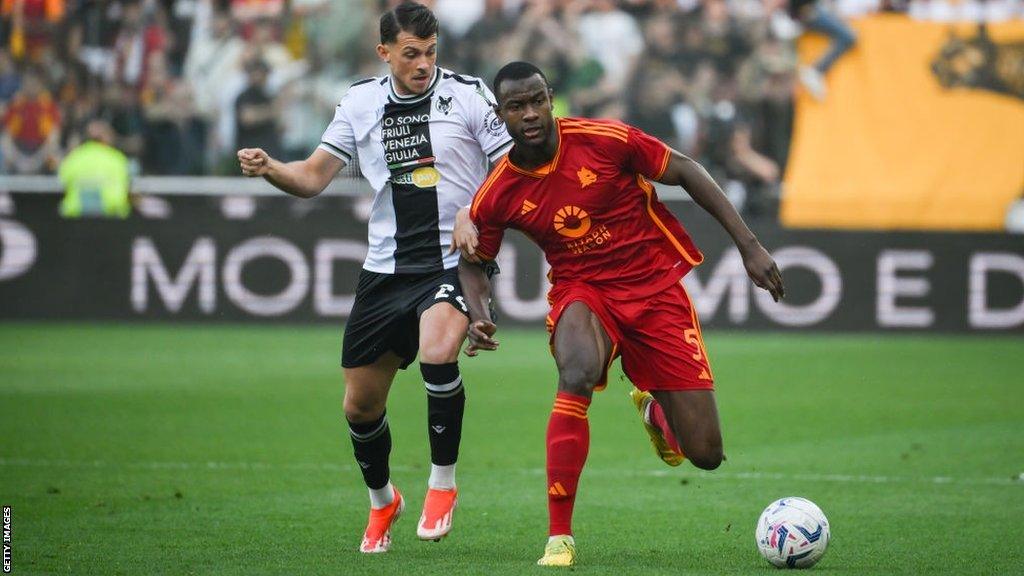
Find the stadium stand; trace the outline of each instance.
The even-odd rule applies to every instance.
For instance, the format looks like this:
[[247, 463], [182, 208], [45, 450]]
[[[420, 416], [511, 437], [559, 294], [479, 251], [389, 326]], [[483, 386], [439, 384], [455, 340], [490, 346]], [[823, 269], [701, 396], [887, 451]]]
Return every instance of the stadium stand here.
[[[337, 101], [352, 81], [385, 72], [372, 49], [376, 43], [375, 15], [395, 0], [3, 0], [0, 33], [0, 110], [3, 114], [3, 174], [55, 174], [61, 157], [81, 143], [89, 120], [103, 118], [115, 129], [115, 146], [127, 155], [134, 175], [235, 175], [238, 139], [254, 137], [289, 159], [302, 158], [315, 147]], [[801, 89], [795, 40], [803, 33], [795, 2], [746, 0], [430, 0], [443, 25], [440, 64], [488, 79], [503, 62], [523, 58], [542, 65], [556, 90], [560, 114], [618, 118], [638, 126], [700, 160], [748, 215], [775, 214], [790, 151], [795, 93]], [[924, 20], [1005, 20], [1024, 16], [1021, 0], [982, 2], [840, 0], [834, 9], [846, 17], [881, 11], [903, 11]], [[249, 120], [257, 110], [269, 110], [273, 119], [254, 127]], [[267, 71], [259, 89], [250, 86], [250, 76], [257, 69]]]

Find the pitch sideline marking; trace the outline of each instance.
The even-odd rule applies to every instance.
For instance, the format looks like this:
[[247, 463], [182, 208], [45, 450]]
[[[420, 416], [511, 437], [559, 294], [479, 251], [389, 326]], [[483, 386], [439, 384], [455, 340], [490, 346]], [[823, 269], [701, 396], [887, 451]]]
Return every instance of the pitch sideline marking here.
[[[726, 471], [681, 473], [676, 471], [594, 468], [585, 470], [586, 475], [611, 476], [658, 477], [673, 477], [703, 480], [774, 480], [871, 484], [908, 483], [918, 483], [942, 485], [994, 485], [999, 486], [1024, 485], [1024, 478], [966, 477], [933, 476], [925, 477], [882, 475], [866, 475], [754, 472], [730, 472]], [[302, 463], [274, 464], [263, 462], [113, 462], [101, 460], [84, 460], [0, 458], [0, 467], [90, 468], [103, 469], [123, 468], [149, 470], [283, 470], [337, 472], [355, 471], [355, 466], [329, 463]], [[526, 468], [513, 470], [518, 473], [533, 475], [543, 475], [547, 472], [541, 468]], [[398, 472], [416, 472], [423, 468], [391, 465], [391, 469]]]

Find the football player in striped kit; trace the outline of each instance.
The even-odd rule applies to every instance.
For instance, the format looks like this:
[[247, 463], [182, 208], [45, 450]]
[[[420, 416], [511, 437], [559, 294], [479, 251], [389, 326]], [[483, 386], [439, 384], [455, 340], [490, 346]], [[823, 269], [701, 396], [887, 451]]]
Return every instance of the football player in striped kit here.
[[354, 156], [375, 193], [368, 231], [369, 249], [358, 284], [355, 302], [345, 330], [342, 355], [345, 385], [344, 408], [357, 461], [370, 492], [371, 510], [360, 550], [367, 553], [386, 552], [390, 546], [392, 525], [404, 509], [404, 498], [390, 482], [389, 463], [391, 440], [385, 406], [396, 370], [405, 368], [418, 356], [427, 394], [431, 471], [417, 534], [423, 540], [439, 540], [450, 532], [457, 498], [455, 468], [461, 436], [465, 395], [457, 359], [469, 322], [457, 272], [459, 253], [448, 254], [457, 209], [468, 205], [492, 164], [505, 154], [513, 142], [493, 108], [494, 97], [481, 80], [456, 74], [436, 65], [438, 21], [428, 7], [408, 1], [381, 16], [378, 55], [390, 67], [390, 75], [356, 82], [343, 97], [319, 147], [305, 160], [283, 164], [259, 149], [242, 149], [237, 153], [242, 171], [246, 176], [261, 177], [287, 193], [304, 198], [315, 197]]

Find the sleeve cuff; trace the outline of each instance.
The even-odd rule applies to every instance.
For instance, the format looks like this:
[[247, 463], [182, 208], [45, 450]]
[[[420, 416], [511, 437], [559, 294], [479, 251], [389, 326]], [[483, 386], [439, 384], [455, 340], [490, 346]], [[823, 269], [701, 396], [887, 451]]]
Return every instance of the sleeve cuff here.
[[334, 145], [324, 141], [320, 143], [319, 148], [348, 163], [350, 163], [352, 159], [352, 154]]
[[506, 154], [513, 144], [513, 140], [510, 138], [500, 144], [490, 152], [485, 152], [491, 162], [493, 162], [501, 158], [505, 154]]
[[662, 177], [667, 168], [671, 155], [672, 149], [665, 145], [664, 156], [662, 160], [661, 165], [656, 175], [654, 175], [652, 179], [658, 182]]

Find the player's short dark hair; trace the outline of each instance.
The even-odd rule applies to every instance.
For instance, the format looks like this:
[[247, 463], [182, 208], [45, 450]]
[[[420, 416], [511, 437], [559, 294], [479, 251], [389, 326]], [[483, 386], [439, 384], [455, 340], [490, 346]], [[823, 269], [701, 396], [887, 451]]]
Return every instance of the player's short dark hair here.
[[495, 76], [492, 84], [495, 96], [500, 100], [500, 92], [501, 84], [507, 80], [511, 81], [527, 79], [535, 75], [539, 75], [547, 85], [548, 81], [544, 73], [538, 67], [531, 63], [523, 61], [515, 61], [505, 65], [499, 70]]
[[411, 0], [403, 2], [395, 8], [384, 13], [380, 19], [380, 44], [387, 44], [396, 42], [398, 36], [401, 31], [406, 31], [419, 38], [426, 39], [438, 33], [438, 20], [431, 10], [424, 5]]

